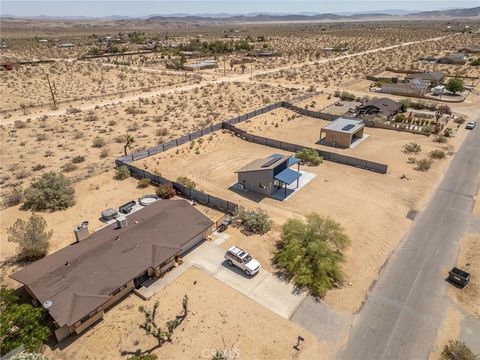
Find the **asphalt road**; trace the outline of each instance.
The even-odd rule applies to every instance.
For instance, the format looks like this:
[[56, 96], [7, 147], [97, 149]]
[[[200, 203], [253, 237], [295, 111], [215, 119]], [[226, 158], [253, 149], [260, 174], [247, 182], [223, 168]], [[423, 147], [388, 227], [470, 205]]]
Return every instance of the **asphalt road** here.
[[449, 270], [455, 263], [461, 237], [467, 232], [472, 230], [470, 226], [473, 220], [472, 210], [475, 196], [480, 180], [480, 130], [478, 125], [467, 137], [452, 161], [443, 181], [434, 194], [428, 206], [417, 215], [411, 230], [386, 265], [353, 326], [348, 341], [337, 357], [343, 360], [407, 360], [426, 359], [434, 343], [436, 332], [445, 313], [447, 300], [446, 289], [449, 285], [445, 280]]

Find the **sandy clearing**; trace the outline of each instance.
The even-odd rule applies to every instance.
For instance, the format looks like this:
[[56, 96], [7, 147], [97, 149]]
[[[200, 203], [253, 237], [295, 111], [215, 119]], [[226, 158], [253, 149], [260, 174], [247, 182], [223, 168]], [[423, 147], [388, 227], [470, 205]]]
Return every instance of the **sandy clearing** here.
[[[333, 355], [325, 344], [317, 341], [313, 336], [295, 324], [271, 312], [264, 307], [196, 268], [191, 268], [145, 303], [133, 294], [105, 314], [103, 321], [75, 340], [61, 352], [57, 350], [47, 349], [46, 354], [52, 360], [56, 359], [75, 358], [80, 356], [84, 359], [121, 359], [120, 351], [148, 350], [157, 343], [146, 335], [138, 326], [143, 320], [143, 315], [137, 311], [139, 304], [151, 308], [156, 300], [160, 301], [157, 319], [160, 324], [180, 312], [182, 298], [186, 293], [189, 297], [190, 315], [174, 334], [172, 343], [154, 351], [160, 359], [211, 359], [213, 349], [223, 349], [222, 335], [227, 345], [238, 351], [241, 359], [311, 359], [322, 353], [322, 359], [330, 359]], [[300, 352], [296, 352], [293, 348], [299, 335], [305, 338]]]

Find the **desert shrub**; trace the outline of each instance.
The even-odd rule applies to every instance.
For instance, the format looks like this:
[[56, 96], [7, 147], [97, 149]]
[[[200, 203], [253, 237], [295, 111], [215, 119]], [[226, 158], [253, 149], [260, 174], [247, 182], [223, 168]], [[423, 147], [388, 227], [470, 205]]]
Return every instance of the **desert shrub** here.
[[126, 359], [129, 360], [156, 360], [158, 359], [157, 355], [153, 354], [143, 354], [141, 355], [135, 355], [128, 358]]
[[458, 92], [462, 92], [464, 89], [464, 84], [462, 79], [456, 78], [452, 78], [447, 82], [446, 87], [446, 89], [451, 92], [455, 95]]
[[18, 297], [13, 290], [2, 288], [0, 290], [0, 340], [0, 353], [4, 354], [15, 349], [20, 346], [23, 345], [27, 351], [32, 352], [37, 351], [41, 344], [49, 339], [50, 329], [42, 323], [44, 312], [43, 308], [33, 306], [27, 303], [21, 304]]
[[150, 179], [146, 178], [143, 178], [138, 181], [137, 187], [140, 188], [144, 188], [148, 187], [151, 183]]
[[458, 117], [453, 121], [458, 124], [462, 124], [465, 123], [465, 119], [462, 117]]
[[453, 133], [452, 134], [452, 129], [450, 128], [445, 128], [443, 134], [444, 136], [448, 138], [449, 137], [451, 137]]
[[39, 171], [44, 169], [45, 167], [45, 165], [41, 164], [34, 164], [36, 165], [32, 166], [32, 171]]
[[85, 157], [80, 155], [77, 156], [76, 156], [72, 159], [72, 163], [76, 164], [77, 163], [81, 163], [85, 161]]
[[283, 225], [281, 238], [274, 256], [274, 261], [288, 279], [292, 279], [297, 286], [308, 289], [313, 296], [318, 297], [324, 296], [327, 290], [343, 280], [344, 276], [339, 264], [343, 259], [342, 249], [348, 245], [349, 241], [340, 224], [329, 218], [324, 218], [314, 212], [306, 216], [306, 222], [299, 218], [290, 219]]
[[295, 156], [301, 160], [302, 164], [305, 164], [309, 166], [317, 166], [321, 164], [323, 160], [323, 159], [316, 150], [308, 148], [306, 148], [302, 150], [298, 152], [297, 152]]
[[105, 146], [106, 142], [104, 138], [98, 136], [94, 138], [92, 142], [92, 146], [96, 148], [100, 148]]
[[447, 142], [447, 138], [443, 135], [438, 135], [434, 137], [433, 141], [437, 143], [445, 143]]
[[470, 64], [472, 66], [480, 66], [480, 58], [478, 58], [476, 59], [471, 61]]
[[176, 191], [175, 190], [172, 186], [164, 184], [160, 184], [156, 189], [155, 191], [157, 196], [158, 196], [163, 199], [169, 199], [175, 196], [176, 195]]
[[127, 166], [126, 165], [122, 165], [116, 169], [116, 172], [114, 178], [116, 180], [123, 180], [129, 177], [130, 177], [130, 172]]
[[156, 135], [159, 136], [164, 136], [168, 135], [169, 131], [167, 128], [160, 128], [156, 130]]
[[432, 150], [429, 154], [430, 158], [435, 159], [444, 159], [446, 157], [446, 153], [444, 151], [440, 150]]
[[416, 165], [415, 170], [420, 171], [427, 171], [430, 169], [432, 162], [432, 160], [425, 158], [424, 159], [418, 160], [416, 163]]
[[407, 159], [407, 163], [410, 164], [415, 164], [416, 162], [416, 158], [414, 157], [410, 157]]
[[15, 120], [14, 123], [14, 127], [18, 129], [22, 129], [27, 127], [26, 123], [20, 120]]
[[109, 155], [110, 151], [108, 148], [103, 148], [100, 153], [100, 158], [105, 158]]
[[61, 167], [64, 172], [70, 172], [74, 171], [78, 169], [78, 166], [73, 163], [66, 163]]
[[404, 114], [397, 114], [395, 117], [394, 121], [397, 122], [405, 122], [407, 118], [406, 117]]
[[17, 205], [21, 203], [23, 199], [23, 190], [19, 187], [15, 187], [11, 189], [4, 195], [3, 201], [3, 205], [7, 207], [13, 206]]
[[15, 355], [10, 359], [13, 360], [50, 360], [42, 354], [41, 353], [29, 352], [22, 352]]
[[25, 209], [30, 209], [34, 211], [53, 211], [62, 210], [67, 208], [73, 206], [75, 202], [74, 197], [75, 191], [70, 182], [64, 175], [52, 171], [42, 175], [39, 179], [34, 179], [29, 187], [25, 191], [25, 201], [23, 207]]
[[187, 177], [183, 176], [176, 178], [176, 182], [188, 188], [189, 189], [195, 189], [196, 187], [196, 183], [192, 180]]
[[471, 349], [463, 342], [458, 340], [450, 340], [448, 344], [445, 345], [442, 351], [441, 355], [443, 360], [477, 360], [480, 358], [473, 353]]
[[416, 143], [410, 142], [412, 143], [409, 143], [404, 145], [404, 149], [403, 151], [407, 154], [417, 154], [421, 152], [421, 146]]
[[355, 99], [355, 95], [344, 91], [342, 91], [339, 95], [340, 99], [346, 101], [354, 101]]
[[52, 237], [53, 231], [46, 231], [47, 223], [40, 215], [32, 214], [29, 220], [25, 221], [22, 219], [17, 219], [15, 223], [10, 227], [9, 227], [7, 232], [9, 233], [8, 241], [11, 242], [17, 243], [19, 247], [19, 258], [27, 260], [33, 260], [45, 256], [47, 252], [50, 238]]
[[238, 224], [242, 230], [246, 234], [265, 234], [270, 230], [273, 223], [268, 214], [264, 209], [258, 208], [254, 210], [247, 210], [240, 206], [235, 215], [235, 219]]

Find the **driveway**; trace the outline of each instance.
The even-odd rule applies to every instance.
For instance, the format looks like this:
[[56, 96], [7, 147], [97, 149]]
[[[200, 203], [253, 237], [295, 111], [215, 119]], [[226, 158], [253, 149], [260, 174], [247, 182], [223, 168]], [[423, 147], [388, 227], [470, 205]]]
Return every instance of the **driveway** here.
[[183, 264], [169, 272], [165, 276], [146, 286], [137, 291], [138, 295], [144, 298], [149, 298], [176, 278], [190, 267], [194, 266], [211, 275], [215, 278], [266, 307], [273, 312], [287, 319], [291, 318], [290, 317], [305, 298], [306, 294], [297, 294], [292, 284], [284, 282], [268, 271], [261, 269], [258, 274], [252, 277], [247, 277], [241, 270], [236, 267], [230, 267], [224, 258], [225, 250], [210, 242], [205, 242], [197, 247], [183, 258]]

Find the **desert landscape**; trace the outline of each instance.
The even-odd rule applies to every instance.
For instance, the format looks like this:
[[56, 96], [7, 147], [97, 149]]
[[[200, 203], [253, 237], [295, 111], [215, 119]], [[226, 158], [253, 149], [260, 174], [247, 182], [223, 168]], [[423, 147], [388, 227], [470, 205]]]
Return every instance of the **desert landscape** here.
[[[312, 213], [335, 221], [350, 243], [334, 250], [341, 254], [342, 281], [333, 281], [324, 296], [313, 296], [307, 286], [299, 289], [302, 299], [286, 317], [237, 287], [250, 279], [231, 270], [232, 284], [207, 267], [192, 266], [173, 276], [182, 266], [182, 256], [176, 256], [174, 268], [148, 280], [161, 285], [148, 300], [133, 291], [79, 334], [74, 334], [58, 343], [53, 335], [40, 347], [46, 359], [289, 359], [336, 358], [347, 342], [349, 330], [356, 325], [373, 288], [389, 262], [398, 255], [416, 222], [416, 216], [426, 210], [463, 144], [479, 131], [464, 128], [468, 122], [477, 120], [480, 103], [480, 68], [471, 64], [479, 55], [469, 54], [465, 65], [439, 64], [423, 59], [442, 56], [479, 43], [478, 20], [396, 20], [285, 22], [202, 20], [38, 20], [2, 18], [2, 48], [0, 54], [0, 139], [2, 146], [0, 157], [0, 219], [1, 285], [26, 295], [20, 283], [9, 277], [33, 262], [22, 258], [18, 244], [11, 241], [13, 225], [39, 214], [45, 221], [45, 231], [53, 231], [44, 257], [75, 243], [73, 228], [86, 221], [92, 233], [108, 225], [101, 212], [161, 192], [161, 184], [141, 178], [151, 174], [179, 184], [181, 178], [199, 192], [234, 204], [244, 211], [264, 211], [271, 222], [267, 231], [252, 233], [239, 226], [238, 213], [191, 198], [174, 186], [171, 201], [185, 199], [216, 225], [233, 218], [226, 229], [207, 235], [204, 242], [223, 253], [235, 245], [252, 255], [272, 280], [272, 297], [282, 298], [285, 284], [294, 286], [294, 278], [285, 278], [276, 256], [285, 237], [285, 224], [294, 219], [304, 221]], [[320, 142], [320, 130], [332, 123], [332, 119], [316, 118], [282, 106], [237, 123], [234, 127], [253, 136], [265, 137], [311, 149], [317, 154], [329, 153], [381, 164], [389, 169], [382, 173], [325, 159], [315, 166], [302, 159], [298, 169], [310, 180], [284, 200], [237, 188], [237, 171], [253, 161], [274, 155], [301, 156], [294, 152], [254, 142], [236, 135], [221, 122], [282, 101], [303, 109], [339, 117], [353, 117], [359, 107], [383, 96], [403, 107], [382, 120], [365, 118], [364, 140], [347, 149]], [[461, 322], [468, 317], [479, 318], [479, 235], [471, 231], [460, 240], [458, 258], [449, 262], [469, 271], [472, 279], [465, 289], [449, 288], [446, 294], [448, 307], [429, 350], [430, 359], [444, 359], [440, 353], [449, 340], [464, 337]], [[392, 69], [414, 72], [443, 71], [449, 79], [462, 79], [462, 102], [371, 93], [369, 76], [396, 76]], [[61, 210], [34, 210], [25, 206], [32, 184], [53, 172], [64, 177], [74, 190], [74, 203]], [[141, 326], [146, 319], [138, 307], [151, 308], [159, 301], [157, 317], [162, 324], [181, 312], [183, 295], [187, 295], [189, 312], [164, 344]], [[134, 155], [220, 123], [218, 130], [137, 160]], [[310, 300], [324, 318], [314, 321], [303, 320], [303, 306]], [[187, 72], [183, 65], [214, 59], [217, 67]], [[472, 219], [480, 215], [478, 195]], [[186, 257], [203, 247], [201, 243], [188, 250]], [[126, 168], [126, 176], [120, 176], [120, 165]], [[217, 352], [227, 352], [227, 357], [215, 357]], [[129, 171], [134, 166], [143, 176]]]

